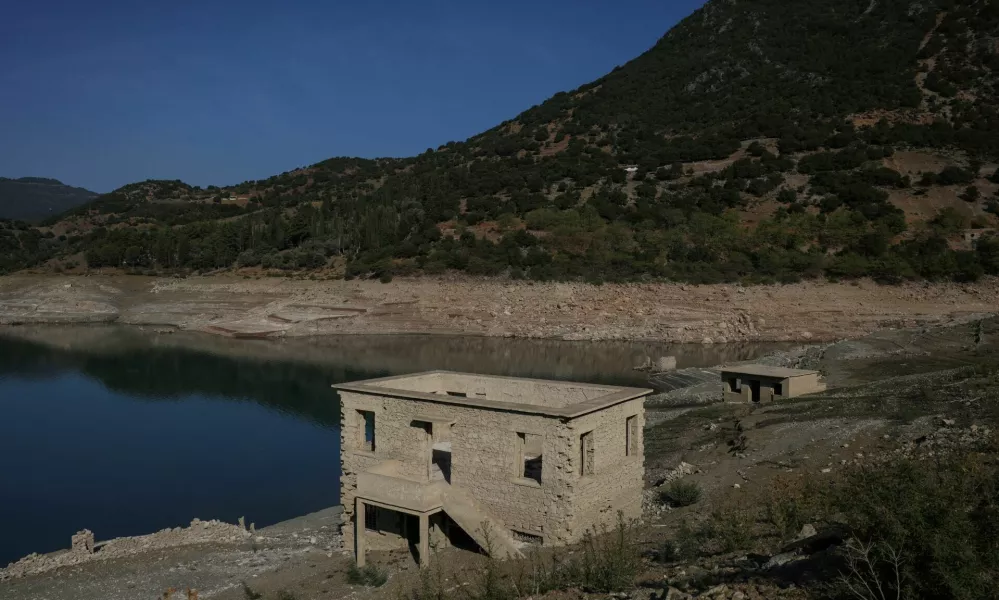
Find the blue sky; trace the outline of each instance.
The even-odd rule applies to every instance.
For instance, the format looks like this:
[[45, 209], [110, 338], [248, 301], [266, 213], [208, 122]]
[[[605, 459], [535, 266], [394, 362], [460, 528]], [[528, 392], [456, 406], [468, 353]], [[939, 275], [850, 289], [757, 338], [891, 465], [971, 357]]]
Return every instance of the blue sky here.
[[589, 82], [648, 49], [676, 22], [703, 4], [703, 0], [566, 0], [483, 2], [448, 0], [342, 2], [311, 0], [267, 3], [256, 0], [135, 2], [122, 0], [62, 1], [7, 2], [0, 19], [0, 177], [47, 176], [102, 192], [146, 178], [180, 179], [197, 185], [224, 185], [265, 177], [335, 156], [408, 156], [452, 140], [464, 140], [559, 92]]

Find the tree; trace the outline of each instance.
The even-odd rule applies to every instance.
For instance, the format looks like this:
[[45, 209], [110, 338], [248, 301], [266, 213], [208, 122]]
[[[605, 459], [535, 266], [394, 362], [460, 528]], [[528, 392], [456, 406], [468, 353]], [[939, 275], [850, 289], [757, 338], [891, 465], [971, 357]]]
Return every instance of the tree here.
[[967, 202], [972, 203], [977, 202], [980, 198], [980, 192], [976, 186], [968, 186], [965, 190], [960, 196], [960, 198]]

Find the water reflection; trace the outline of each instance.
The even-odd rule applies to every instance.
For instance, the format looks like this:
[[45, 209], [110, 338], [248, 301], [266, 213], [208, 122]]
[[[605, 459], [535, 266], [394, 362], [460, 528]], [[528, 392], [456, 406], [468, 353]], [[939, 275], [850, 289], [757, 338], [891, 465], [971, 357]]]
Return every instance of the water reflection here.
[[[238, 340], [187, 332], [159, 335], [131, 327], [26, 327], [0, 331], [0, 336], [6, 335], [62, 351], [51, 358], [90, 365], [94, 375], [125, 386], [132, 377], [105, 361], [138, 353], [148, 358], [147, 373], [134, 375], [141, 379], [150, 378], [167, 393], [172, 389], [206, 391], [235, 385], [252, 393], [257, 385], [296, 383], [309, 398], [328, 393], [329, 384], [355, 379], [438, 369], [501, 375], [572, 380], [623, 385], [648, 385], [646, 375], [632, 367], [665, 356], [676, 356], [677, 368], [714, 366], [726, 362], [752, 359], [771, 350], [786, 348], [792, 344], [770, 343], [721, 344], [711, 345], [616, 341], [586, 342], [497, 338], [418, 335], [334, 336], [264, 340]], [[168, 374], [180, 371], [200, 374], [192, 380], [178, 381]], [[267, 373], [242, 373], [267, 364]], [[226, 374], [234, 375], [231, 381], [219, 381]]]
[[10, 457], [0, 487], [0, 513], [4, 534], [0, 539], [0, 564], [33, 551], [50, 551], [66, 546], [72, 533], [86, 527], [95, 531], [99, 539], [143, 533], [184, 524], [194, 517], [234, 520], [242, 515], [261, 526], [333, 505], [339, 501], [339, 406], [331, 383], [434, 369], [644, 386], [646, 377], [632, 366], [663, 356], [675, 356], [679, 368], [752, 358], [778, 345], [673, 346], [665, 344], [618, 342], [591, 343], [488, 338], [416, 336], [361, 336], [276, 340], [235, 340], [193, 333], [161, 334], [118, 326], [0, 328], [0, 456]]
[[378, 374], [341, 369], [338, 373], [314, 364], [273, 361], [238, 359], [216, 354], [181, 348], [127, 345], [113, 351], [106, 347], [100, 352], [51, 346], [28, 340], [0, 337], [0, 376], [8, 374], [31, 378], [47, 379], [60, 372], [73, 371], [98, 381], [109, 390], [136, 400], [155, 401], [182, 400], [191, 396], [210, 396], [238, 401], [253, 401], [272, 410], [305, 418], [318, 425], [334, 428], [339, 427], [339, 405], [329, 387], [332, 381], [344, 381]]

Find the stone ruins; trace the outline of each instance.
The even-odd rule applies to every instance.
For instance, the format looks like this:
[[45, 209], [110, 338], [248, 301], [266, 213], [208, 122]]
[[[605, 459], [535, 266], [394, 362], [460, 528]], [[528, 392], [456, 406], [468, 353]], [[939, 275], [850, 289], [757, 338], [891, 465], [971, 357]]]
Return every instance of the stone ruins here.
[[425, 566], [433, 548], [446, 546], [477, 547], [497, 557], [519, 557], [527, 544], [560, 545], [578, 541], [588, 529], [615, 523], [619, 511], [627, 518], [639, 518], [642, 509], [644, 398], [653, 390], [436, 371], [335, 385], [342, 399], [341, 478], [345, 546], [354, 550], [358, 565], [364, 566], [366, 551], [409, 547]]
[[790, 398], [826, 390], [826, 384], [821, 381], [819, 371], [795, 369], [754, 364], [746, 364], [721, 369], [721, 377], [723, 384], [723, 398], [724, 402], [749, 403], [766, 403], [781, 399]]

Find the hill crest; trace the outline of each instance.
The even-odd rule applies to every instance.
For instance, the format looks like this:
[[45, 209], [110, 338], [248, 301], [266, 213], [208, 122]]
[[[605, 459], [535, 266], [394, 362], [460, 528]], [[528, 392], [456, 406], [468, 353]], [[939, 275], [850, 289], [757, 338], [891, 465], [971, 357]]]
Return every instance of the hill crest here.
[[327, 275], [378, 277], [460, 270], [473, 274], [554, 279], [795, 280], [802, 277], [971, 278], [999, 270], [999, 258], [991, 240], [965, 244], [963, 230], [996, 228], [999, 143], [999, 9], [995, 0], [859, 0], [789, 3], [778, 0], [713, 0], [669, 31], [647, 52], [596, 81], [560, 94], [485, 132], [406, 159], [335, 158], [269, 178], [228, 187], [199, 189], [179, 182], [145, 182], [123, 187], [51, 223], [51, 232], [68, 240], [50, 256], [84, 253], [89, 266], [163, 271], [181, 269], [317, 270]]

